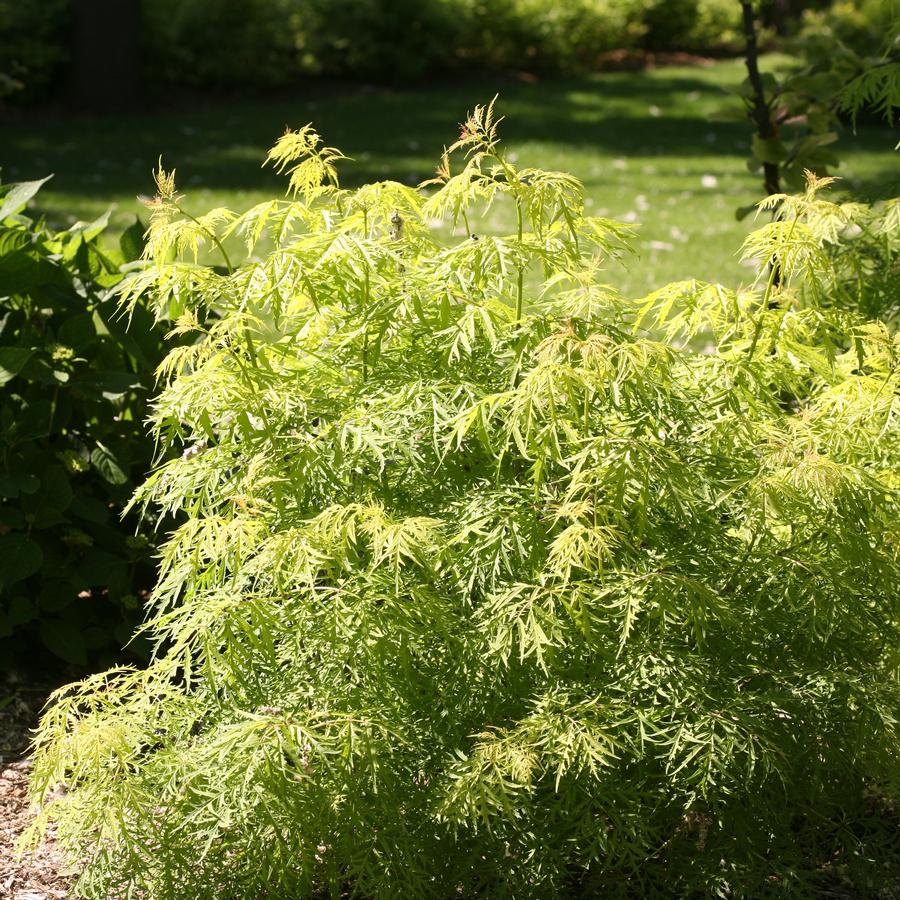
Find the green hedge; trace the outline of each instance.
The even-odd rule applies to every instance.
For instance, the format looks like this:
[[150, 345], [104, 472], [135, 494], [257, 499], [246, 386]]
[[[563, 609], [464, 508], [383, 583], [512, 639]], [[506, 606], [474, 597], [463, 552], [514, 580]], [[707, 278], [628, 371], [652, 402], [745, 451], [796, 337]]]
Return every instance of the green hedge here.
[[66, 34], [69, 24], [70, 0], [0, 0], [0, 100], [6, 95], [13, 95], [21, 102], [28, 102], [49, 93], [54, 75], [67, 60]]
[[[541, 0], [141, 0], [145, 81], [149, 86], [188, 85], [205, 88], [268, 88], [293, 84], [311, 74], [395, 82], [433, 72], [494, 67], [546, 72], [570, 72], [593, 68], [602, 53], [618, 49], [712, 51], [738, 48], [740, 8], [736, 0], [568, 0], [564, 3]], [[0, 0], [0, 14], [5, 38], [0, 44], [0, 73], [6, 74], [6, 93], [25, 101], [52, 94], [54, 80], [64, 69], [69, 53], [71, 0]], [[15, 91], [12, 79], [25, 86]]]
[[885, 42], [892, 38], [896, 48], [900, 23], [900, 2], [896, 0], [837, 0], [826, 10], [806, 10], [802, 18], [802, 35], [808, 38], [819, 37], [829, 40], [836, 39], [863, 56], [875, 55], [885, 48]]

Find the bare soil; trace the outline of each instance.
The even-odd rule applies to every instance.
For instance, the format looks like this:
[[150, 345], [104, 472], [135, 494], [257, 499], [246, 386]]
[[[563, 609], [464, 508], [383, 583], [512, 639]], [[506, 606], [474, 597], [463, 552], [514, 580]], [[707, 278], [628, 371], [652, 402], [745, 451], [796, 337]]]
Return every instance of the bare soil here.
[[27, 795], [28, 779], [31, 765], [28, 753], [31, 730], [35, 725], [45, 698], [53, 686], [25, 684], [12, 674], [0, 682], [0, 900], [55, 900], [68, 897], [72, 877], [66, 873], [64, 861], [51, 832], [34, 852], [20, 854], [18, 839], [35, 817]]

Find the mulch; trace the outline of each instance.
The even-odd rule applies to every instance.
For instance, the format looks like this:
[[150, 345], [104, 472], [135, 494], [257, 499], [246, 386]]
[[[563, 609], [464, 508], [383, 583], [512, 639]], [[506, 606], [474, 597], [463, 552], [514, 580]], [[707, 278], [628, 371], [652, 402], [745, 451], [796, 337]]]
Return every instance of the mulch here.
[[716, 58], [679, 51], [663, 51], [657, 52], [634, 49], [621, 49], [601, 53], [597, 60], [597, 68], [601, 71], [641, 71], [670, 66], [690, 66], [709, 67], [718, 62]]
[[68, 897], [73, 878], [66, 871], [64, 860], [54, 840], [52, 830], [34, 852], [21, 854], [18, 845], [19, 838], [35, 817], [27, 795], [28, 779], [31, 768], [29, 753], [30, 730], [35, 726], [43, 703], [53, 685], [36, 686], [23, 683], [13, 674], [0, 683], [0, 900], [55, 900]]

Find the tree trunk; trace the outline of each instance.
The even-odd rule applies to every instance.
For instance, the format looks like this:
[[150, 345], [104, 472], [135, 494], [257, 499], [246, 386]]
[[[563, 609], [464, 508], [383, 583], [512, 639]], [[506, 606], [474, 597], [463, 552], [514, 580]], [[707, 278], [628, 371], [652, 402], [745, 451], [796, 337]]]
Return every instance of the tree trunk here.
[[120, 111], [131, 106], [140, 98], [140, 0], [74, 0], [72, 12], [72, 62], [70, 88], [72, 101], [79, 107], [101, 112]]
[[[776, 138], [776, 130], [766, 98], [758, 64], [758, 45], [754, 15], [750, 0], [740, 0], [742, 6], [744, 31], [746, 40], [745, 61], [752, 90], [751, 114], [758, 136], [764, 140]], [[769, 196], [780, 192], [780, 176], [778, 163], [763, 162], [763, 179], [765, 194]], [[777, 262], [774, 258], [770, 262], [773, 285], [780, 285], [783, 276]], [[778, 219], [778, 211], [774, 210], [774, 215]]]
[[[770, 139], [776, 137], [776, 131], [766, 99], [758, 64], [758, 45], [754, 14], [750, 0], [740, 0], [743, 11], [743, 24], [746, 41], [745, 60], [750, 82], [753, 92], [751, 114], [758, 136], [763, 139]], [[767, 196], [780, 192], [779, 166], [775, 163], [763, 163], [764, 188]]]

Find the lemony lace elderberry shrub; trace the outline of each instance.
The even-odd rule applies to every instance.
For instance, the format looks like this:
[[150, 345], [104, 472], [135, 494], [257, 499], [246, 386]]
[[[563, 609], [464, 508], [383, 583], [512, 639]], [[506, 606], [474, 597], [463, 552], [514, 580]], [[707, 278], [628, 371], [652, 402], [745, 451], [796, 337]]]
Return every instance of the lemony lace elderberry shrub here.
[[[186, 518], [165, 544], [149, 633], [158, 649], [148, 669], [108, 671], [57, 693], [38, 731], [33, 788], [39, 798], [63, 781], [69, 789], [44, 809], [72, 857], [86, 861], [78, 889], [87, 897], [467, 897], [808, 895], [823, 877], [890, 886], [890, 804], [897, 798], [898, 338], [887, 326], [827, 302], [839, 278], [819, 183], [749, 239], [746, 254], [778, 263], [780, 283], [738, 292], [690, 281], [635, 302], [624, 300], [600, 281], [601, 263], [624, 249], [625, 227], [584, 213], [581, 184], [568, 174], [515, 168], [501, 150], [490, 106], [470, 115], [429, 193], [388, 182], [342, 191], [335, 172], [341, 158], [308, 127], [282, 136], [268, 158], [289, 172], [293, 198], [193, 219], [182, 214], [172, 175], [159, 171], [146, 270], [128, 284], [125, 300], [148, 294], [197, 340], [171, 351], [152, 425], [160, 441], [184, 451], [155, 470], [134, 500]], [[475, 214], [491, 200], [511, 204], [519, 227], [509, 237], [475, 237]], [[235, 234], [246, 238], [246, 261], [217, 268], [197, 263], [198, 246], [229, 245]], [[430, 233], [436, 218], [464, 225], [465, 235], [444, 247]], [[264, 239], [275, 247], [261, 259], [251, 255]]]

